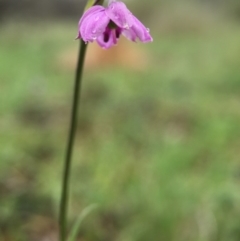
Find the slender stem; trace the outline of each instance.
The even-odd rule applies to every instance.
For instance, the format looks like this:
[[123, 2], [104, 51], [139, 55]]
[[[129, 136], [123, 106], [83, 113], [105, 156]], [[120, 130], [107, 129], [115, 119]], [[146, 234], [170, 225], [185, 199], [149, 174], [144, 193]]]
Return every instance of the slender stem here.
[[67, 235], [67, 220], [69, 192], [69, 184], [71, 164], [74, 141], [77, 125], [78, 107], [80, 95], [81, 86], [81, 82], [85, 55], [87, 46], [81, 39], [79, 50], [78, 61], [76, 70], [74, 90], [71, 115], [71, 120], [68, 139], [65, 158], [64, 167], [62, 186], [61, 195], [60, 207], [59, 222], [59, 228], [60, 226], [59, 235], [59, 241], [66, 241]]

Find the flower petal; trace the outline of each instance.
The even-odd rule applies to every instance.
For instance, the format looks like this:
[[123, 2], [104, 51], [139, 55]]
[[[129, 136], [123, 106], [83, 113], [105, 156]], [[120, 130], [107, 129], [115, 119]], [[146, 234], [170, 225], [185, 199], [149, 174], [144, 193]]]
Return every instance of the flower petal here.
[[149, 32], [149, 28], [148, 30], [135, 16], [133, 16], [134, 23], [131, 28], [131, 32], [133, 32], [132, 34], [132, 36], [134, 32], [137, 37], [138, 37], [141, 42], [149, 42], [153, 41], [153, 40]]
[[109, 5], [106, 9], [106, 13], [107, 15], [115, 24], [121, 28], [125, 29], [129, 29], [133, 24], [133, 20], [131, 12], [129, 11], [124, 3], [116, 1], [111, 1]]
[[131, 29], [125, 30], [122, 31], [122, 35], [131, 41], [135, 42], [137, 38], [137, 36], [135, 32], [130, 28]]
[[110, 20], [106, 14], [105, 13], [105, 8], [101, 6], [93, 6], [87, 11], [85, 13], [79, 22], [79, 35], [83, 40], [87, 42], [87, 41], [92, 42], [97, 39], [98, 36], [102, 34], [105, 30]]
[[97, 38], [97, 42], [102, 48], [107, 49], [117, 44], [118, 38], [118, 36], [116, 36], [116, 32], [115, 29], [107, 29], [104, 33]]
[[83, 20], [89, 16], [91, 16], [91, 14], [98, 12], [104, 11], [106, 9], [102, 6], [98, 5], [91, 7], [85, 12], [84, 13], [79, 22], [79, 28], [80, 26], [81, 25]]

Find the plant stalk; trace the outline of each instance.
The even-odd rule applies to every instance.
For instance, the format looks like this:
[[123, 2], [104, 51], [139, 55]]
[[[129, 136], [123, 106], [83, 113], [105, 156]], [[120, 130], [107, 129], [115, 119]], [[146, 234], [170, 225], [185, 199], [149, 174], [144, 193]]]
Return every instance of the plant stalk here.
[[85, 56], [87, 45], [83, 40], [80, 40], [80, 44], [76, 72], [75, 77], [75, 81], [73, 93], [74, 93], [73, 97], [71, 115], [71, 119], [67, 145], [66, 150], [64, 166], [61, 194], [60, 206], [59, 215], [59, 241], [67, 241], [67, 216], [68, 212], [69, 190], [69, 186], [70, 176], [72, 157], [74, 142], [77, 126], [78, 111], [78, 107], [80, 99], [82, 76]]

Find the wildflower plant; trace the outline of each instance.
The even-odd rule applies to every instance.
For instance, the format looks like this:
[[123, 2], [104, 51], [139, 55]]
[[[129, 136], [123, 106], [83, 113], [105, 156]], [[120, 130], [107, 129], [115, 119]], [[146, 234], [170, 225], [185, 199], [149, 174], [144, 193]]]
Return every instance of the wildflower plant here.
[[103, 48], [109, 48], [117, 44], [118, 40], [122, 34], [124, 36], [128, 39], [135, 42], [138, 38], [142, 42], [148, 42], [153, 41], [148, 29], [131, 13], [123, 2], [112, 0], [110, 0], [108, 5], [106, 8], [102, 6], [98, 5], [92, 7], [87, 10], [83, 15], [79, 22], [79, 32], [77, 38], [83, 39], [86, 43], [96, 41]]
[[69, 184], [71, 164], [74, 140], [77, 124], [77, 117], [80, 94], [81, 83], [84, 63], [85, 55], [88, 43], [97, 42], [101, 48], [107, 49], [117, 44], [120, 37], [122, 35], [131, 41], [135, 42], [138, 40], [143, 43], [150, 42], [153, 40], [148, 29], [134, 16], [122, 1], [118, 0], [109, 0], [107, 8], [103, 6], [104, 0], [89, 0], [87, 1], [84, 13], [80, 19], [78, 26], [78, 34], [76, 39], [80, 39], [80, 45], [78, 57], [78, 61], [76, 70], [74, 90], [71, 115], [71, 119], [68, 139], [64, 164], [63, 177], [61, 195], [59, 217], [59, 241], [75, 241], [79, 227], [84, 216], [96, 206], [90, 206], [82, 212], [76, 223], [70, 231], [69, 235], [67, 237], [67, 217], [69, 193]]

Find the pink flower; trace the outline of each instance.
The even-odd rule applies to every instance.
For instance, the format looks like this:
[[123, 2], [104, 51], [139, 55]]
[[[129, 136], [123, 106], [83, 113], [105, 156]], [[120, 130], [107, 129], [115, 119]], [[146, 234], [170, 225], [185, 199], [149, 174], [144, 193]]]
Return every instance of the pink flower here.
[[106, 49], [116, 45], [121, 34], [130, 40], [135, 42], [138, 38], [142, 42], [149, 42], [153, 40], [147, 28], [129, 11], [124, 3], [116, 0], [110, 0], [108, 7], [104, 8], [103, 6], [97, 5], [90, 8], [85, 12], [79, 22], [79, 32], [77, 38], [82, 38], [86, 43], [96, 41], [101, 47]]

